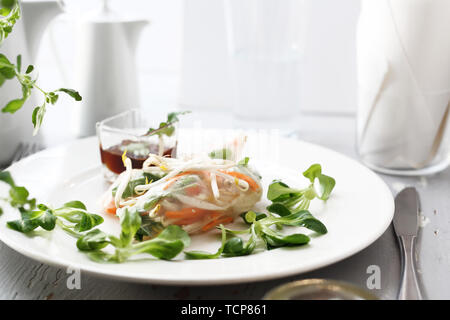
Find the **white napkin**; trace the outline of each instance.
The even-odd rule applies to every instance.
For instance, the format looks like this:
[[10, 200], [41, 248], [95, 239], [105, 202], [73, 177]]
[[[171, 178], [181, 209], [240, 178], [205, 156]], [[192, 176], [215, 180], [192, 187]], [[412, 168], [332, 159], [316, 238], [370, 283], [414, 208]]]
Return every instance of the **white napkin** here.
[[449, 148], [447, 140], [450, 130], [446, 130], [450, 104], [450, 0], [363, 0], [357, 31], [358, 97], [358, 144], [360, 154], [366, 161], [379, 166], [393, 168], [421, 168], [440, 160], [435, 154], [444, 155]]

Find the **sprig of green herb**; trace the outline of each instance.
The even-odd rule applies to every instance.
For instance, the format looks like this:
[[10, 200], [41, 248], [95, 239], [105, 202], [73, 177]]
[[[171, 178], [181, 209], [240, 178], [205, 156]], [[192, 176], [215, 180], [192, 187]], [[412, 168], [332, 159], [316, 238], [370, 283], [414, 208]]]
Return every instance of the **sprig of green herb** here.
[[35, 209], [36, 205], [36, 199], [32, 198], [30, 200], [28, 191], [25, 187], [17, 186], [11, 175], [8, 171], [0, 171], [0, 181], [2, 181], [10, 186], [9, 194], [9, 198], [3, 200], [7, 201], [12, 207], [19, 209], [27, 210], [31, 210]]
[[[120, 218], [122, 230], [119, 237], [108, 235], [98, 229], [94, 229], [78, 239], [77, 244], [78, 249], [87, 253], [92, 260], [99, 262], [111, 262], [120, 263], [125, 261], [135, 255], [144, 253], [149, 254], [159, 259], [169, 260], [174, 258], [186, 247], [190, 245], [190, 238], [188, 234], [178, 226], [172, 225], [167, 227], [156, 237], [150, 240], [134, 243], [133, 240], [141, 226], [142, 221], [139, 212], [133, 208], [127, 208], [122, 211]], [[115, 248], [115, 252], [111, 254], [101, 250], [109, 245]]]
[[[301, 233], [290, 234], [286, 235], [272, 228], [272, 226], [290, 226], [305, 227], [318, 233], [323, 234], [327, 233], [326, 227], [317, 219], [313, 217], [309, 211], [304, 210], [284, 217], [280, 217], [273, 215], [266, 215], [249, 211], [243, 216], [246, 223], [250, 224], [250, 228], [243, 230], [236, 230], [226, 229], [221, 224], [222, 234], [222, 239], [221, 246], [215, 254], [201, 251], [191, 251], [185, 252], [186, 257], [190, 259], [213, 259], [222, 256], [229, 257], [249, 255], [253, 253], [256, 248], [271, 249], [287, 246], [298, 246], [308, 244], [311, 238], [306, 235]], [[248, 241], [244, 241], [239, 235], [249, 235]], [[227, 240], [227, 233], [233, 236]]]
[[[286, 246], [298, 246], [308, 244], [311, 238], [302, 233], [286, 234], [279, 232], [286, 226], [304, 227], [313, 231], [319, 234], [325, 234], [328, 232], [326, 226], [319, 220], [314, 217], [308, 210], [311, 201], [315, 198], [327, 201], [335, 185], [335, 180], [329, 176], [323, 175], [319, 164], [314, 164], [302, 174], [311, 181], [310, 187], [303, 189], [296, 189], [292, 188], [280, 181], [274, 181], [269, 187], [267, 198], [274, 203], [267, 207], [269, 213], [265, 213], [249, 211], [241, 215], [245, 223], [249, 225], [249, 228], [242, 230], [233, 230], [222, 227], [222, 243], [217, 253], [213, 254], [202, 252], [185, 252], [186, 256], [191, 259], [208, 259], [217, 258], [220, 256], [228, 257], [248, 255], [252, 253], [257, 248], [271, 249]], [[239, 163], [245, 166], [248, 164], [248, 157]], [[238, 235], [247, 235], [248, 239], [245, 241]], [[233, 236], [227, 240], [223, 232]]]
[[335, 181], [332, 177], [322, 174], [322, 169], [320, 164], [313, 164], [302, 174], [310, 180], [310, 184], [307, 188], [301, 189], [292, 188], [280, 181], [275, 181], [269, 185], [267, 197], [273, 203], [267, 207], [268, 211], [284, 216], [289, 214], [292, 212], [297, 212], [308, 209], [311, 201], [316, 198], [326, 201], [329, 197], [335, 185]]
[[2, 0], [0, 4], [1, 4], [0, 11], [0, 44], [5, 40], [12, 31], [15, 24], [20, 17], [21, 12], [20, 7], [17, 0]]
[[40, 227], [48, 231], [54, 230], [56, 224], [60, 225], [64, 230], [75, 236], [81, 236], [81, 232], [89, 230], [103, 222], [103, 218], [101, 216], [88, 212], [84, 209], [76, 207], [72, 207], [73, 202], [70, 202], [57, 209], [53, 209], [43, 204], [38, 204], [34, 210], [27, 210], [22, 207], [18, 208], [21, 215], [21, 219], [6, 222], [8, 227], [18, 232], [27, 233], [34, 230], [39, 227]]
[[82, 232], [89, 230], [102, 223], [103, 219], [101, 216], [87, 212], [86, 206], [81, 201], [73, 201], [65, 203], [62, 207], [55, 209], [43, 204], [36, 205], [36, 198], [29, 198], [29, 191], [24, 187], [16, 185], [11, 175], [8, 171], [0, 171], [0, 181], [7, 183], [10, 187], [9, 194], [9, 198], [3, 200], [7, 201], [11, 206], [18, 209], [21, 215], [21, 219], [6, 222], [9, 228], [22, 233], [28, 233], [39, 227], [45, 230], [50, 231], [54, 229], [57, 223], [65, 230], [74, 235], [80, 236]]
[[[144, 172], [141, 176], [137, 177], [134, 178], [129, 181], [122, 195], [123, 200], [124, 199], [137, 195], [135, 191], [135, 187], [140, 185], [144, 185], [147, 183], [153, 182], [157, 181], [163, 177], [165, 175], [158, 175], [150, 173]], [[117, 190], [117, 186], [112, 189], [112, 195], [115, 196]]]
[[217, 252], [212, 254], [204, 251], [195, 250], [189, 251], [185, 251], [185, 256], [189, 259], [215, 259], [219, 257], [223, 253], [226, 241], [226, 231], [223, 225], [221, 224], [220, 223], [219, 227], [221, 230], [221, 241], [222, 245], [221, 246], [218, 250]]
[[[320, 234], [327, 234], [327, 229], [320, 221], [313, 217], [309, 211], [304, 210], [284, 217], [279, 217], [272, 215], [257, 220], [258, 214], [252, 211], [246, 212], [244, 220], [252, 225], [245, 231], [251, 236], [245, 243], [241, 238], [235, 237], [227, 241], [223, 254], [225, 256], [238, 256], [251, 254], [261, 243], [267, 249], [271, 249], [286, 246], [296, 246], [308, 244], [310, 239], [307, 235], [300, 233], [295, 233], [286, 235], [270, 227], [275, 225], [279, 227], [288, 226], [306, 227]], [[227, 229], [228, 232], [234, 235], [242, 234], [242, 230], [236, 231]]]
[[[10, 187], [9, 199], [2, 199], [20, 211], [21, 219], [6, 222], [9, 229], [28, 234], [39, 227], [48, 231], [54, 230], [56, 225], [60, 226], [64, 231], [77, 238], [77, 246], [79, 250], [87, 253], [90, 258], [98, 262], [111, 262], [120, 263], [137, 254], [146, 253], [160, 259], [172, 259], [190, 244], [190, 236], [178, 226], [172, 225], [165, 228], [153, 239], [135, 243], [134, 239], [139, 238], [138, 234], [142, 227], [142, 220], [139, 212], [134, 208], [126, 208], [120, 213], [121, 232], [119, 237], [108, 235], [99, 229], [93, 229], [103, 223], [104, 219], [98, 215], [88, 212], [86, 207], [81, 201], [71, 201], [58, 208], [54, 209], [47, 205], [41, 204], [36, 205], [36, 199], [29, 199], [29, 192], [23, 187], [17, 186], [9, 172], [3, 170], [0, 174], [0, 181], [7, 183]], [[114, 254], [105, 253], [102, 249], [109, 245], [113, 246], [115, 250]]]
[[165, 122], [160, 123], [158, 128], [149, 128], [145, 136], [149, 136], [156, 135], [160, 137], [164, 135], [169, 137], [173, 135], [175, 131], [175, 127], [173, 125], [180, 120], [177, 118], [181, 115], [184, 115], [189, 113], [192, 111], [183, 111], [181, 112], [172, 112], [168, 114], [167, 119]]
[[249, 157], [244, 157], [244, 158], [240, 160], [237, 164], [239, 165], [237, 166], [247, 167], [250, 159]]
[[[36, 199], [29, 199], [29, 193], [25, 188], [16, 185], [9, 172], [3, 171], [0, 175], [0, 180], [10, 185], [9, 202], [11, 206], [18, 208], [22, 219], [7, 222], [9, 228], [26, 234], [40, 227], [45, 230], [53, 230], [57, 224], [72, 235], [78, 238], [77, 246], [80, 251], [86, 252], [91, 259], [98, 262], [121, 263], [136, 255], [146, 253], [160, 259], [173, 259], [190, 244], [190, 237], [183, 229], [175, 225], [170, 225], [164, 229], [154, 238], [136, 243], [135, 239], [140, 240], [144, 237], [141, 213], [135, 208], [125, 208], [119, 212], [121, 227], [121, 232], [119, 237], [107, 234], [95, 227], [103, 222], [103, 218], [97, 215], [88, 213], [84, 204], [79, 201], [71, 201], [56, 210], [42, 204], [36, 205]], [[268, 191], [268, 197], [273, 203], [268, 207], [269, 213], [260, 213], [249, 211], [241, 216], [250, 227], [243, 230], [232, 230], [220, 225], [222, 233], [220, 248], [214, 254], [202, 251], [184, 251], [187, 259], [215, 259], [221, 256], [228, 257], [248, 255], [252, 253], [258, 248], [271, 249], [286, 246], [298, 246], [308, 244], [311, 238], [303, 233], [285, 234], [279, 231], [286, 226], [304, 227], [320, 234], [324, 234], [328, 232], [324, 224], [304, 208], [309, 206], [310, 201], [315, 198], [327, 200], [335, 185], [334, 179], [321, 173], [321, 165], [315, 164], [302, 174], [311, 181], [310, 187], [303, 189], [294, 189], [279, 181], [272, 182]], [[109, 245], [115, 249], [112, 254], [102, 250]], [[249, 162], [247, 157], [240, 165], [246, 166]], [[247, 235], [248, 239], [244, 241], [239, 235]], [[227, 235], [233, 236], [227, 240]]]
[[[0, 87], [8, 80], [16, 78], [22, 89], [22, 97], [10, 100], [1, 110], [4, 113], [14, 113], [21, 109], [31, 94], [34, 88], [41, 92], [43, 96], [43, 100], [42, 104], [34, 108], [32, 115], [32, 121], [34, 128], [33, 135], [36, 135], [41, 127], [48, 104], [53, 105], [57, 102], [60, 93], [64, 93], [71, 97], [77, 101], [82, 101], [81, 95], [73, 89], [61, 88], [51, 91], [45, 91], [37, 85], [37, 79], [30, 76], [34, 69], [34, 65], [28, 65], [24, 73], [21, 71], [22, 67], [22, 59], [21, 55], [17, 55], [15, 64], [10, 61], [5, 55], [0, 53]], [[20, 7], [17, 0], [2, 0], [0, 11], [0, 44], [12, 31], [14, 25], [21, 15]]]
[[[48, 104], [53, 105], [57, 102], [60, 93], [64, 93], [76, 100], [81, 102], [82, 98], [78, 92], [72, 89], [60, 88], [49, 92], [45, 91], [36, 84], [36, 79], [31, 78], [31, 73], [34, 69], [33, 65], [29, 65], [24, 73], [21, 73], [21, 56], [19, 55], [16, 60], [17, 60], [16, 64], [11, 63], [5, 55], [0, 54], [0, 86], [5, 80], [16, 78], [22, 87], [22, 97], [9, 101], [2, 109], [2, 113], [14, 113], [21, 109], [25, 102], [29, 97], [33, 89], [36, 89], [42, 93], [44, 100], [42, 104], [34, 109], [32, 115], [32, 121], [34, 128], [33, 135], [36, 135], [42, 124], [47, 107]], [[3, 77], [3, 81], [2, 83], [1, 77]]]
[[233, 152], [228, 148], [221, 148], [223, 149], [219, 149], [211, 151], [208, 155], [211, 159], [218, 159], [229, 160], [233, 158]]

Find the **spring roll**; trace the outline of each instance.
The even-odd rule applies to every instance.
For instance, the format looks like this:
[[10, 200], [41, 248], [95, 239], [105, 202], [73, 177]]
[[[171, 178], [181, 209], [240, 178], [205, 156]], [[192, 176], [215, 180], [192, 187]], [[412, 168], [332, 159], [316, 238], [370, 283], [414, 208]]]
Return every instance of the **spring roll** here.
[[259, 174], [249, 166], [247, 161], [236, 162], [231, 160], [200, 158], [185, 160], [161, 157], [157, 155], [151, 155], [143, 164], [142, 169], [132, 169], [130, 159], [124, 158], [126, 170], [117, 179], [108, 192], [108, 197], [105, 207], [106, 212], [118, 215], [127, 207], [134, 207], [140, 212], [143, 219], [143, 226], [140, 231], [143, 238], [153, 237], [167, 225], [179, 225], [190, 234], [204, 232], [212, 229], [220, 224], [226, 224], [231, 222], [240, 214], [252, 209], [261, 198], [262, 193], [261, 178]]

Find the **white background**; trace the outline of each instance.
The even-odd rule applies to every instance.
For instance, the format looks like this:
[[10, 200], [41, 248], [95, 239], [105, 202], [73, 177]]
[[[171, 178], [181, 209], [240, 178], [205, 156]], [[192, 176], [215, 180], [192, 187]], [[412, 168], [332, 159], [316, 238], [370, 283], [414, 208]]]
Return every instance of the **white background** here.
[[[222, 0], [126, 0], [112, 0], [110, 6], [124, 15], [148, 18], [151, 24], [142, 32], [136, 55], [136, 59], [140, 89], [141, 107], [154, 109], [163, 112], [173, 109], [178, 106], [188, 106], [192, 110], [199, 109], [222, 110], [230, 108], [229, 101], [230, 91], [226, 63], [225, 29]], [[307, 16], [303, 81], [301, 88], [302, 102], [299, 108], [305, 112], [323, 112], [345, 114], [355, 113], [356, 104], [355, 31], [360, 5], [359, 0], [306, 0], [305, 11]], [[75, 30], [77, 13], [96, 8], [101, 1], [66, 0], [67, 9], [72, 13], [60, 16], [51, 23], [43, 39], [36, 64], [39, 70], [40, 82], [47, 88], [59, 87], [63, 85], [70, 86], [74, 76], [73, 51], [78, 42]], [[49, 112], [48, 121], [53, 121], [68, 114], [64, 106], [57, 105]]]

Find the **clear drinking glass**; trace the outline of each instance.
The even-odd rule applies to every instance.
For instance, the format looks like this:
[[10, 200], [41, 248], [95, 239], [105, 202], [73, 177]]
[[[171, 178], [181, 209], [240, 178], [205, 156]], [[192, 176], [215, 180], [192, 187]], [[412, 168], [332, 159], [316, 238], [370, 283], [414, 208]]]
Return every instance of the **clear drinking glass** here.
[[97, 123], [96, 127], [99, 144], [101, 159], [103, 166], [103, 171], [106, 179], [110, 181], [114, 180], [116, 176], [125, 170], [122, 160], [122, 156], [125, 152], [127, 157], [131, 159], [134, 168], [138, 169], [142, 167], [143, 162], [148, 158], [149, 153], [157, 154], [169, 157], [176, 157], [177, 145], [178, 121], [173, 124], [175, 131], [171, 136], [164, 135], [161, 139], [158, 135], [145, 135], [150, 128], [158, 128], [163, 119], [157, 119], [149, 112], [145, 112], [140, 109], [132, 109], [109, 118]]
[[[357, 29], [358, 101], [357, 142], [358, 152], [362, 161], [370, 168], [386, 174], [416, 176], [436, 173], [448, 167], [450, 163], [450, 131], [449, 127], [450, 107], [450, 39], [447, 34], [440, 32], [448, 26], [448, 13], [450, 9], [450, 2], [446, 1], [405, 0], [389, 1], [363, 1]], [[416, 24], [418, 19], [422, 19], [420, 24]]]
[[229, 60], [234, 92], [233, 103], [234, 122], [253, 127], [286, 128], [293, 124], [299, 111], [300, 101], [300, 86], [301, 64], [303, 53], [303, 43], [302, 39], [304, 22], [302, 18], [304, 0], [225, 0], [225, 16], [227, 28]]

